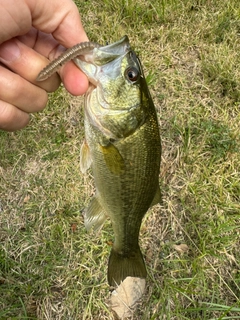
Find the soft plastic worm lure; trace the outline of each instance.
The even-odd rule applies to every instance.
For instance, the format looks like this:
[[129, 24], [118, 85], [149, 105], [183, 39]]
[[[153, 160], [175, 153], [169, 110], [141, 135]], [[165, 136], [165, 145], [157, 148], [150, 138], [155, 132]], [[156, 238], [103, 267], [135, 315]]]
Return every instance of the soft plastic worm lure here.
[[68, 49], [64, 52], [57, 58], [49, 63], [38, 75], [36, 79], [37, 81], [41, 81], [45, 80], [51, 76], [53, 74], [64, 64], [80, 55], [83, 55], [88, 53], [95, 48], [99, 48], [101, 46], [97, 43], [93, 42], [82, 42]]

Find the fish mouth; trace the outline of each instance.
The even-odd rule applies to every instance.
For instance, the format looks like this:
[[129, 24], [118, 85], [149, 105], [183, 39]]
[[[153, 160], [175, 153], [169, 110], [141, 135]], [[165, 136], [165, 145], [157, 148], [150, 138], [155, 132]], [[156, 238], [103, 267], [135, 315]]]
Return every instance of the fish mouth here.
[[[139, 66], [139, 61], [135, 53], [131, 48], [129, 43], [129, 39], [127, 34], [118, 41], [114, 43], [104, 46], [94, 48], [91, 52], [75, 58], [74, 59], [75, 64], [86, 74], [90, 83], [89, 88], [86, 94], [86, 101], [90, 95], [91, 95], [92, 91], [98, 87], [97, 95], [97, 99], [100, 103], [102, 108], [107, 110], [109, 113], [109, 102], [106, 98], [104, 92], [104, 87], [106, 83], [106, 78], [108, 82], [116, 80], [121, 73], [121, 62], [125, 56], [129, 55], [130, 59], [140, 68], [139, 72], [142, 73], [141, 66]], [[125, 107], [122, 111], [118, 106], [117, 110], [120, 112], [127, 110]], [[114, 109], [112, 105], [111, 108]]]
[[84, 56], [84, 60], [87, 62], [93, 63], [99, 66], [102, 66], [126, 54], [130, 49], [129, 39], [126, 35], [118, 41], [114, 43], [104, 46], [99, 47], [101, 48], [96, 48], [93, 50], [92, 59], [91, 57], [89, 61], [88, 59], [88, 55]]
[[[99, 83], [99, 79], [101, 72], [101, 67], [105, 66], [111, 62], [118, 64], [118, 59], [122, 59], [131, 49], [128, 36], [125, 36], [118, 41], [114, 43], [104, 46], [94, 48], [90, 53], [74, 58], [75, 63], [87, 76], [90, 82], [96, 87]], [[112, 77], [116, 76], [114, 72], [115, 69], [112, 65], [111, 67], [113, 71]]]

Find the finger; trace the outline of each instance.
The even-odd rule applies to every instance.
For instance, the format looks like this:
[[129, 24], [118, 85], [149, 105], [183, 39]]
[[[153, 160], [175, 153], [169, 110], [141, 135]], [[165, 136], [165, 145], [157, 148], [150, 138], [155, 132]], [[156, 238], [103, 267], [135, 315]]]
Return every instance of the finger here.
[[38, 82], [35, 80], [38, 73], [49, 61], [44, 57], [15, 38], [11, 40], [7, 41], [0, 45], [0, 61], [9, 68], [13, 71], [21, 76], [25, 79], [49, 92], [55, 91], [58, 87], [60, 83], [59, 75], [55, 74], [49, 79], [43, 82]]
[[[66, 47], [70, 47], [74, 45], [79, 42], [88, 41], [87, 36], [83, 28], [80, 17], [77, 7], [73, 1], [65, 0], [55, 0], [49, 1], [41, 0], [43, 1], [28, 0], [27, 2], [31, 12], [32, 18], [32, 23], [34, 27], [44, 32], [48, 33], [52, 33], [55, 39], [57, 39], [59, 43]], [[53, 16], [53, 12], [55, 13]]]
[[[0, 45], [0, 60], [12, 70], [20, 75], [24, 78], [42, 88], [48, 92], [54, 91], [58, 88], [60, 81], [58, 74], [56, 73], [48, 79], [42, 82], [37, 82], [35, 79], [40, 70], [48, 64], [49, 60], [39, 54], [17, 39], [12, 39]], [[80, 71], [78, 67], [73, 63], [69, 63], [62, 67], [59, 73], [67, 90], [74, 95], [82, 95], [88, 90], [88, 80], [85, 74]], [[51, 61], [54, 59], [65, 49], [61, 46], [56, 46], [50, 53], [42, 50], [42, 54], [48, 54]], [[41, 41], [49, 39], [49, 37], [40, 36]], [[37, 45], [39, 49], [45, 45], [42, 43]], [[30, 40], [25, 39], [28, 45]], [[50, 43], [54, 44], [55, 40]]]
[[0, 0], [0, 17], [1, 15], [0, 24], [0, 44], [7, 40], [19, 35], [23, 35], [29, 31], [31, 27], [31, 13], [28, 6], [25, 1], [5, 0]]
[[[30, 32], [23, 36], [17, 38], [27, 46], [31, 47], [39, 53], [44, 56], [48, 57], [50, 61], [58, 57], [62, 52], [66, 50], [62, 45], [59, 45], [57, 41], [50, 35], [42, 32], [38, 32], [35, 28], [32, 28]], [[88, 88], [88, 80], [85, 74], [73, 63], [68, 63], [60, 69], [59, 73], [64, 84], [66, 89], [73, 95], [81, 95], [85, 93]]]
[[87, 90], [89, 86], [89, 82], [88, 79], [85, 74], [81, 72], [77, 66], [72, 62], [68, 62], [63, 68], [61, 68], [59, 72], [64, 85], [67, 90], [68, 91], [73, 95], [77, 96], [78, 95], [83, 95]]
[[[63, 82], [66, 89], [73, 95], [82, 95], [87, 91], [89, 84], [88, 80], [86, 76], [75, 64], [70, 62], [63, 66], [59, 71], [60, 76]], [[35, 42], [34, 49], [43, 55], [48, 57], [51, 61], [58, 57], [62, 53], [66, 50], [62, 45], [59, 45], [57, 41], [50, 35], [41, 32], [38, 33], [37, 41]], [[24, 41], [28, 41], [25, 38]], [[30, 44], [29, 40], [27, 44]], [[30, 31], [33, 32], [35, 31]]]
[[61, 44], [60, 46], [58, 41], [54, 39], [52, 35], [51, 34], [47, 34], [36, 29], [32, 27], [30, 31], [24, 35], [22, 36], [18, 36], [17, 39], [22, 43], [38, 52], [41, 55], [51, 60], [51, 55], [53, 56], [61, 54], [61, 53], [67, 49], [63, 46]]
[[28, 123], [30, 119], [30, 118], [29, 114], [21, 110], [6, 102], [0, 100], [0, 129], [8, 131], [14, 131], [25, 127]]
[[17, 107], [23, 111], [28, 113], [32, 112], [36, 112], [42, 110], [46, 106], [48, 97], [46, 91], [31, 83], [18, 75], [7, 69], [4, 66], [0, 65], [0, 100], [4, 101]]

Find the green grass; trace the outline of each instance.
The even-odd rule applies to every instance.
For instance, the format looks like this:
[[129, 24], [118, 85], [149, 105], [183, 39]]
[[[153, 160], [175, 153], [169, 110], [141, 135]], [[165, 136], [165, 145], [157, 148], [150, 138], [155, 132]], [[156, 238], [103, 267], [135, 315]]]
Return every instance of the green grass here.
[[[140, 55], [158, 113], [163, 147], [161, 171], [161, 183], [163, 194], [163, 203], [150, 210], [144, 219], [140, 239], [148, 270], [147, 288], [142, 302], [133, 316], [134, 320], [210, 320], [240, 319], [240, 255], [239, 251], [240, 201], [240, 79], [240, 5], [238, 0], [166, 1], [105, 1], [77, 1], [84, 25], [91, 40], [103, 43], [116, 41], [126, 33], [129, 37], [132, 45]], [[113, 319], [108, 307], [109, 289], [106, 279], [107, 263], [110, 249], [107, 243], [113, 238], [111, 226], [108, 221], [100, 234], [86, 233], [81, 213], [94, 192], [94, 186], [91, 175], [83, 176], [79, 169], [79, 154], [83, 135], [83, 100], [71, 97], [61, 88], [51, 95], [48, 106], [44, 111], [33, 116], [30, 125], [25, 129], [15, 133], [0, 132], [0, 319], [67, 319], [83, 319], [88, 320]]]

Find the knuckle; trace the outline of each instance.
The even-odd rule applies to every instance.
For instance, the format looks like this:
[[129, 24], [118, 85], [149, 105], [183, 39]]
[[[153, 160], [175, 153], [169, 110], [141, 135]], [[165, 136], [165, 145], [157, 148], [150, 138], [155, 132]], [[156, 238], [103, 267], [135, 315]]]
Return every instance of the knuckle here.
[[46, 89], [39, 86], [25, 79], [19, 75], [6, 70], [5, 68], [2, 68], [2, 75], [0, 72], [0, 100], [17, 107], [21, 110], [29, 113], [33, 112], [40, 111], [46, 106], [48, 98], [47, 94]]

